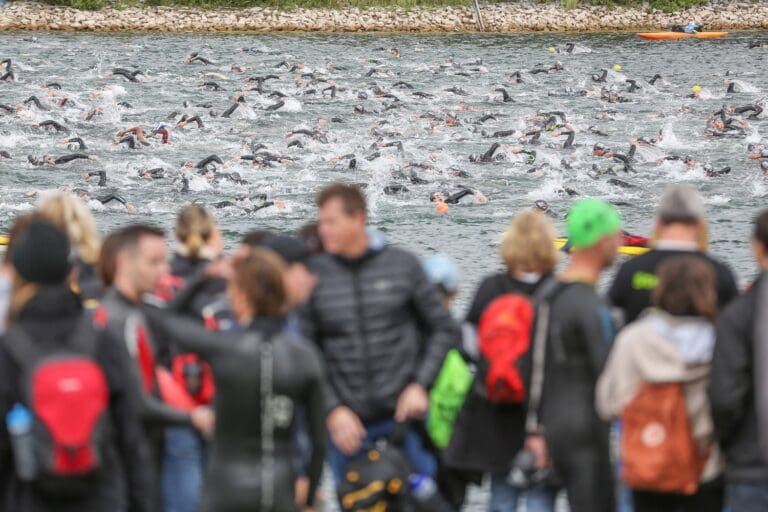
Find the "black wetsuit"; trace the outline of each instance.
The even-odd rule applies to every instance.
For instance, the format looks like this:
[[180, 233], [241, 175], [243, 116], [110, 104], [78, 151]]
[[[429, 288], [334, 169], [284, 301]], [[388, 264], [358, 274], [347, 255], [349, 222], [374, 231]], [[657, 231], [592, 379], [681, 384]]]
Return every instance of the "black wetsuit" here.
[[50, 128], [57, 132], [62, 132], [69, 133], [70, 130], [61, 124], [56, 121], [52, 120], [47, 120], [42, 122], [38, 126], [39, 128], [43, 128], [45, 129]]
[[115, 75], [122, 76], [128, 80], [132, 82], [140, 82], [136, 77], [144, 74], [138, 70], [132, 71], [122, 68], [116, 68], [112, 70], [112, 74]]
[[128, 202], [121, 196], [113, 193], [105, 196], [99, 197], [94, 199], [105, 205], [112, 201], [116, 201], [124, 206], [127, 206]]
[[222, 114], [221, 118], [229, 118], [234, 111], [242, 104], [238, 102], [237, 102], [233, 104]]
[[86, 174], [86, 177], [89, 178], [94, 176], [98, 176], [99, 178], [98, 186], [102, 187], [106, 186], [107, 182], [107, 174], [105, 170], [101, 170], [97, 171], [92, 171]]
[[543, 426], [549, 452], [555, 469], [567, 492], [571, 512], [611, 512], [615, 510], [612, 467], [609, 445], [609, 425], [599, 418], [595, 409], [595, 386], [609, 352], [613, 331], [609, 310], [601, 301], [593, 287], [582, 283], [573, 283], [558, 292], [550, 305], [550, 326], [546, 350], [546, 361], [540, 421]]
[[65, 142], [69, 145], [70, 149], [73, 149], [73, 145], [77, 143], [77, 149], [81, 151], [88, 149], [85, 143], [82, 138], [78, 137], [74, 137], [76, 138], [70, 138]]
[[198, 162], [195, 166], [195, 168], [200, 169], [204, 169], [213, 163], [217, 163], [223, 165], [224, 163], [218, 155], [211, 155]]
[[202, 120], [199, 115], [197, 115], [189, 117], [188, 118], [186, 114], [185, 115], [184, 114], [179, 122], [180, 123], [184, 122], [187, 124], [194, 122], [197, 124], [198, 128], [204, 128], [204, 124]]
[[43, 105], [39, 99], [35, 96], [30, 96], [30, 97], [26, 99], [23, 103], [25, 105], [32, 103], [39, 109], [42, 110], [49, 110], [49, 108]]
[[[296, 508], [294, 491], [295, 477], [292, 465], [294, 412], [296, 406], [302, 406], [306, 412], [313, 447], [309, 473], [308, 507], [312, 505], [322, 472], [326, 435], [321, 363], [319, 356], [309, 344], [286, 333], [284, 319], [257, 318], [245, 331], [229, 334], [213, 333], [184, 318], [158, 310], [147, 313], [154, 329], [165, 339], [173, 340], [183, 350], [197, 353], [211, 365], [217, 385], [215, 436], [212, 443], [202, 509], [207, 512], [294, 512]], [[263, 414], [265, 404], [269, 404], [272, 414]]]
[[602, 83], [607, 81], [608, 69], [603, 69], [600, 75], [594, 74], [591, 77], [594, 82]]
[[75, 160], [82, 159], [86, 159], [84, 160], [90, 159], [88, 155], [81, 153], [73, 153], [75, 154], [64, 155], [59, 157], [54, 160], [54, 164], [57, 165], [68, 163]]

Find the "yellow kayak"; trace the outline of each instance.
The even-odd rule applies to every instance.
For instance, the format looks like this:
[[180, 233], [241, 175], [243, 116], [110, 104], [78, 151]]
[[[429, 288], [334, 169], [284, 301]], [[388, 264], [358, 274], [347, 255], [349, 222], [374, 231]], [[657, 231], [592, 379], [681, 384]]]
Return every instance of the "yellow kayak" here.
[[[646, 247], [626, 246], [620, 246], [619, 250], [618, 252], [623, 255], [630, 256], [636, 256], [641, 255], [647, 253], [650, 249]], [[564, 247], [567, 242], [567, 238], [555, 238], [555, 244], [556, 248], [561, 249]]]

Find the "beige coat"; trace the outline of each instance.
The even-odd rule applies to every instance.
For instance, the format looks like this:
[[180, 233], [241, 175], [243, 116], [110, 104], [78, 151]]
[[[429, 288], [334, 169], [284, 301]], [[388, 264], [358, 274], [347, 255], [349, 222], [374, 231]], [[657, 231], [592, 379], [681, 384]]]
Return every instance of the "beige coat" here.
[[596, 405], [598, 413], [605, 421], [619, 417], [624, 408], [633, 400], [643, 383], [662, 383], [681, 382], [685, 384], [686, 404], [694, 435], [702, 450], [712, 445], [712, 453], [704, 469], [701, 481], [710, 481], [722, 473], [722, 458], [716, 443], [707, 390], [714, 339], [714, 328], [702, 319], [675, 317], [660, 311], [648, 311], [639, 319], [622, 330], [617, 338], [605, 368], [598, 382], [596, 393]]

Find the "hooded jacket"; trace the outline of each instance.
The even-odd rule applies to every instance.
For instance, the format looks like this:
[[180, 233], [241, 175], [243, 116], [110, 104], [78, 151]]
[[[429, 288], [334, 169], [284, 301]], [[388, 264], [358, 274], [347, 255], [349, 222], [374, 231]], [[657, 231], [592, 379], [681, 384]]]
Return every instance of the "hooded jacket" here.
[[760, 352], [756, 350], [759, 337], [755, 329], [759, 320], [767, 315], [758, 315], [758, 299], [761, 293], [765, 293], [767, 280], [763, 274], [746, 293], [732, 302], [719, 317], [716, 328], [716, 342], [709, 388], [709, 394], [717, 436], [725, 455], [726, 463], [725, 471], [727, 480], [742, 483], [768, 483], [768, 459], [761, 455], [757, 405], [763, 393], [756, 391], [768, 371], [767, 360], [760, 355], [766, 351], [764, 346]]
[[351, 260], [323, 253], [309, 261], [309, 265], [319, 282], [301, 316], [302, 328], [306, 338], [317, 343], [326, 364], [326, 398], [328, 412], [341, 405], [349, 406], [364, 422], [392, 418], [400, 394], [409, 383], [417, 383], [427, 388], [431, 386], [448, 350], [458, 345], [462, 332], [442, 303], [436, 287], [430, 283], [418, 259], [409, 252], [386, 245], [380, 235], [369, 232], [369, 249], [361, 258]]
[[710, 481], [719, 475], [722, 469], [722, 459], [719, 449], [714, 445], [714, 428], [706, 391], [709, 377], [715, 338], [713, 326], [704, 319], [689, 317], [676, 317], [659, 310], [650, 310], [637, 321], [626, 327], [617, 338], [605, 368], [598, 382], [596, 403], [598, 412], [603, 419], [608, 420], [618, 417], [635, 397], [644, 383], [682, 383], [684, 387], [686, 406], [694, 437], [702, 453], [712, 447], [711, 454], [701, 476], [702, 482]]
[[[149, 461], [146, 444], [131, 391], [132, 381], [128, 375], [130, 370], [120, 352], [118, 343], [107, 331], [95, 329], [94, 334], [97, 338], [94, 357], [105, 373], [110, 394], [107, 435], [110, 439], [109, 448], [104, 455], [100, 479], [89, 494], [81, 499], [66, 501], [57, 496], [44, 496], [18, 481], [15, 476], [8, 432], [4, 424], [0, 429], [0, 510], [11, 512], [140, 512], [152, 510], [148, 497], [149, 480], [146, 470]], [[53, 352], [67, 343], [83, 316], [83, 309], [77, 297], [63, 285], [59, 288], [44, 288], [21, 311], [17, 322], [42, 350]], [[21, 400], [19, 367], [0, 342], [0, 413], [4, 419], [10, 407]]]

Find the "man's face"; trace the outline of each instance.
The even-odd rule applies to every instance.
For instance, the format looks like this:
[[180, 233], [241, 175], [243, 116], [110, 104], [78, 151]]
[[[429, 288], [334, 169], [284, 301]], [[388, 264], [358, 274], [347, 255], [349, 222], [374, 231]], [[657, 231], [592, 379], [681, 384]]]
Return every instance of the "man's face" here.
[[308, 269], [303, 263], [293, 263], [288, 266], [285, 275], [284, 280], [291, 304], [296, 306], [304, 304], [308, 301], [311, 294], [317, 283], [317, 279]]
[[342, 254], [361, 237], [365, 236], [365, 215], [361, 212], [350, 214], [345, 211], [343, 201], [339, 198], [331, 198], [319, 209], [318, 218], [318, 233], [326, 251], [331, 254]]
[[136, 292], [140, 294], [153, 293], [157, 288], [161, 279], [170, 270], [167, 261], [166, 246], [164, 238], [156, 236], [143, 236], [139, 241], [135, 251], [125, 251], [119, 261], [120, 265], [125, 265], [125, 272]]

